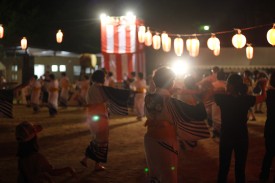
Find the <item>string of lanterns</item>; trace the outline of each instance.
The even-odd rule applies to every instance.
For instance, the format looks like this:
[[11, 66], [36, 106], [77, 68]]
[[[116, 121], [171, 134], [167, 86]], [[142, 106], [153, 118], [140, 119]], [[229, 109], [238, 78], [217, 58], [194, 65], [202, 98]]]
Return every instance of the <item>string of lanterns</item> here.
[[[189, 53], [190, 57], [198, 57], [199, 53], [200, 42], [197, 36], [208, 35], [210, 34], [169, 34], [165, 32], [160, 33], [156, 31], [151, 31], [149, 27], [146, 28], [144, 25], [138, 27], [138, 41], [145, 44], [147, 47], [152, 46], [155, 50], [159, 50], [162, 47], [163, 52], [170, 52], [171, 48], [172, 41], [171, 36], [177, 37], [173, 41], [175, 54], [180, 57], [183, 53], [184, 47], [184, 41], [181, 37], [189, 37], [186, 41], [186, 48]], [[253, 59], [253, 49], [252, 44], [247, 43], [246, 37], [242, 34], [240, 29], [235, 29], [236, 33], [232, 38], [232, 44], [235, 48], [240, 49], [247, 45], [246, 50], [246, 55], [248, 59]], [[225, 31], [221, 32], [211, 33], [211, 37], [207, 41], [207, 46], [213, 53], [217, 57], [220, 53], [220, 40], [215, 36], [218, 34], [222, 34], [227, 33], [233, 31]], [[266, 37], [269, 44], [275, 47], [275, 22], [272, 28], [268, 31]], [[56, 40], [58, 44], [62, 43], [63, 39], [63, 33], [60, 29], [56, 34]], [[27, 38], [24, 36], [21, 40], [21, 48], [26, 51], [27, 48]], [[0, 23], [0, 39], [4, 38], [4, 28]], [[252, 27], [243, 29], [241, 30], [246, 30], [263, 26], [264, 25]], [[151, 34], [154, 33], [154, 36]]]
[[[56, 39], [57, 43], [61, 44], [63, 40], [63, 32], [61, 30], [58, 30], [57, 34], [56, 32]], [[21, 44], [21, 46], [22, 50], [26, 50], [28, 46], [27, 42], [27, 38], [25, 37], [23, 37], [20, 42]], [[0, 38], [1, 40], [4, 36], [4, 29], [2, 25], [0, 23]]]
[[[181, 56], [183, 54], [184, 46], [184, 41], [181, 37], [189, 37], [186, 41], [186, 48], [189, 53], [190, 57], [198, 57], [199, 53], [200, 42], [197, 36], [208, 35], [210, 34], [167, 34], [166, 32], [160, 33], [156, 31], [151, 31], [149, 27], [146, 28], [143, 24], [138, 29], [138, 42], [143, 43], [148, 47], [152, 45], [155, 50], [159, 50], [162, 47], [163, 52], [169, 52], [171, 49], [171, 37], [175, 36], [174, 41], [174, 51], [177, 56]], [[240, 49], [247, 45], [246, 50], [246, 55], [248, 59], [253, 59], [253, 49], [252, 44], [247, 43], [246, 37], [242, 33], [240, 29], [235, 29], [236, 33], [232, 38], [232, 44], [235, 48]], [[224, 32], [211, 33], [211, 37], [207, 41], [207, 46], [213, 53], [217, 57], [220, 53], [220, 40], [215, 36], [218, 34], [222, 34], [227, 33], [233, 31], [222, 31]], [[269, 44], [275, 47], [275, 22], [272, 28], [268, 31], [266, 37]], [[260, 25], [261, 26], [246, 28], [241, 30], [245, 30], [264, 26]], [[154, 36], [151, 34], [154, 33]]]

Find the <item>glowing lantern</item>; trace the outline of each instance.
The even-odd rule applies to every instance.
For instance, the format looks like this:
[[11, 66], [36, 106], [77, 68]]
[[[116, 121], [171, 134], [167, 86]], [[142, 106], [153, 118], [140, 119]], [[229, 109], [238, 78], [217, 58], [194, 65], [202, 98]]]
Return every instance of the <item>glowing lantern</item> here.
[[139, 28], [138, 35], [138, 39], [140, 43], [144, 43], [145, 39], [145, 26], [140, 26]]
[[63, 38], [63, 34], [61, 30], [58, 30], [58, 31], [56, 35], [56, 39], [57, 43], [62, 43]]
[[247, 44], [246, 51], [246, 55], [248, 59], [252, 59], [253, 57], [253, 46], [252, 48], [251, 44]]
[[270, 44], [273, 46], [275, 46], [275, 24], [273, 24], [273, 28], [268, 31], [267, 34], [267, 40], [269, 43]]
[[236, 30], [239, 32], [233, 36], [232, 39], [232, 43], [235, 48], [239, 49], [244, 47], [246, 43], [246, 38], [242, 33], [241, 35], [241, 31], [240, 29]]
[[2, 25], [0, 23], [0, 38], [1, 40], [4, 36], [4, 29]]
[[167, 33], [163, 33], [162, 36], [162, 47], [164, 52], [169, 52], [171, 48], [171, 39], [168, 35]]
[[174, 41], [174, 50], [177, 56], [181, 56], [183, 52], [183, 46], [184, 48], [183, 39], [179, 37], [177, 38], [175, 38]]
[[161, 45], [161, 40], [159, 34], [160, 33], [155, 33], [157, 34], [153, 36], [153, 48], [157, 50], [160, 49]]
[[215, 56], [219, 56], [220, 54], [220, 45], [219, 45], [215, 46], [215, 47], [213, 51], [213, 53]]
[[151, 46], [152, 44], [152, 35], [149, 29], [149, 28], [148, 26], [147, 31], [145, 34], [145, 42], [144, 42], [146, 46]]
[[210, 50], [214, 50], [215, 48], [220, 46], [220, 42], [219, 39], [214, 35], [216, 34], [212, 34], [210, 38], [208, 39], [207, 44], [207, 45]]
[[191, 43], [191, 39], [189, 37], [186, 41], [186, 47], [187, 51], [190, 51]]
[[161, 39], [162, 47], [164, 47], [164, 44], [168, 41], [166, 41], [168, 37], [168, 34], [164, 32], [161, 34]]
[[193, 57], [197, 57], [199, 53], [199, 49], [200, 43], [198, 39], [197, 38], [196, 36], [194, 39], [193, 37], [190, 41], [190, 46], [189, 55]]
[[24, 50], [26, 50], [27, 46], [27, 41], [26, 37], [23, 37], [21, 40], [21, 48]]

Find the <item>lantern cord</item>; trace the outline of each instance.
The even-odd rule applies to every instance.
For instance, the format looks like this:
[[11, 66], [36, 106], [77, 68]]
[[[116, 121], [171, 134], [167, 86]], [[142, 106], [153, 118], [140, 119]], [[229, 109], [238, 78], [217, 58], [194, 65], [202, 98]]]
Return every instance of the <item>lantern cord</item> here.
[[211, 36], [212, 34], [219, 35], [223, 34], [232, 33], [239, 29], [239, 30], [244, 31], [260, 28], [268, 26], [272, 26], [274, 24], [272, 23], [268, 23], [270, 24], [259, 25], [251, 27], [241, 28], [235, 28], [232, 30], [223, 31], [207, 33], [202, 33], [196, 34], [198, 33], [188, 34], [179, 34], [169, 33], [165, 31], [157, 31], [153, 29], [153, 31], [151, 26], [150, 29], [151, 32], [157, 34], [155, 33], [165, 32], [171, 37], [190, 37], [207, 36]]

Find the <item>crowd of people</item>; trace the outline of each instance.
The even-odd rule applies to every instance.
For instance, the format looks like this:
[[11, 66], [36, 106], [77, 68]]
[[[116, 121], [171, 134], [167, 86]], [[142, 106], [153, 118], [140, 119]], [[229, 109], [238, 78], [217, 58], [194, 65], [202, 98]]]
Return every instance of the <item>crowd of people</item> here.
[[[29, 87], [31, 88], [30, 103], [35, 113], [39, 112], [40, 102], [46, 102], [51, 116], [56, 115], [58, 104], [67, 107], [70, 98], [77, 98], [78, 104], [85, 107], [87, 119], [92, 135], [92, 139], [85, 151], [84, 156], [79, 162], [86, 167], [88, 159], [95, 161], [94, 171], [102, 171], [107, 168], [101, 163], [107, 163], [109, 139], [109, 119], [112, 114], [127, 115], [131, 107], [139, 121], [146, 117], [145, 126], [147, 130], [144, 137], [145, 156], [149, 170], [150, 182], [178, 182], [178, 158], [181, 148], [185, 149], [194, 148], [198, 140], [212, 137], [219, 139], [219, 167], [217, 182], [222, 183], [227, 182], [232, 153], [235, 155], [235, 178], [238, 183], [246, 183], [245, 169], [248, 150], [248, 133], [247, 120], [256, 121], [255, 113], [264, 113], [263, 103], [266, 103], [266, 112], [267, 116], [264, 135], [266, 150], [259, 178], [261, 182], [268, 182], [270, 169], [275, 152], [275, 105], [275, 72], [268, 74], [264, 72], [252, 72], [247, 70], [243, 73], [227, 73], [215, 66], [207, 77], [194, 74], [178, 77], [169, 67], [161, 67], [153, 71], [152, 77], [146, 82], [142, 73], [132, 72], [129, 78], [125, 78], [121, 86], [113, 79], [113, 73], [102, 70], [97, 70], [91, 75], [90, 81], [86, 75], [78, 84], [78, 89], [74, 94], [70, 94], [70, 82], [64, 72], [59, 82], [50, 72], [41, 83], [35, 76], [31, 79]], [[35, 126], [29, 125], [33, 128], [32, 132], [33, 136], [27, 140], [17, 140], [20, 148], [37, 136]], [[70, 173], [74, 175], [73, 169], [67, 168]], [[18, 156], [20, 162], [26, 157]], [[18, 168], [21, 173], [25, 171]]]

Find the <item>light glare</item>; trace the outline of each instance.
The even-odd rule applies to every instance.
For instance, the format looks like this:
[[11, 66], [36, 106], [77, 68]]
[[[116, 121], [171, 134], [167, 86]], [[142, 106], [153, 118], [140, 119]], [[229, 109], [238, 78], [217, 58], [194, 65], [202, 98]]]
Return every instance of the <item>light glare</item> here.
[[126, 13], [126, 16], [129, 17], [133, 17], [134, 16], [133, 12], [130, 11]]
[[205, 31], [208, 31], [210, 28], [210, 26], [206, 25], [203, 27]]
[[172, 67], [171, 67], [175, 74], [178, 75], [182, 75], [186, 74], [189, 70], [190, 66], [189, 65], [186, 61], [177, 61], [173, 63]]
[[102, 20], [106, 18], [108, 16], [104, 13], [103, 13], [101, 14], [100, 15], [100, 19]]

